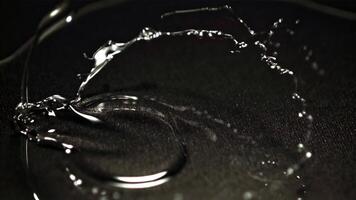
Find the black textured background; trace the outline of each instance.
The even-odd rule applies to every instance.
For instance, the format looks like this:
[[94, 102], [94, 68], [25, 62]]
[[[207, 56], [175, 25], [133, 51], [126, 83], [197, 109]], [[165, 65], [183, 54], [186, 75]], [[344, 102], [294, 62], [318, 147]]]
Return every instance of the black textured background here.
[[[293, 4], [259, 1], [258, 3], [254, 2], [244, 3], [238, 8], [237, 12], [246, 18], [251, 26], [263, 27], [281, 16], [301, 16], [303, 23], [299, 29], [301, 33], [300, 38], [313, 49], [318, 63], [325, 71], [325, 75], [321, 77], [313, 75], [314, 71], [307, 68], [303, 70], [306, 83], [303, 91], [310, 104], [309, 108], [315, 119], [314, 133], [311, 143], [314, 156], [311, 165], [307, 168], [311, 183], [310, 199], [356, 199], [356, 153], [355, 149], [356, 119], [355, 109], [356, 81], [356, 58], [355, 54], [356, 38], [356, 21], [326, 15]], [[10, 65], [0, 67], [0, 157], [0, 199], [31, 199], [31, 193], [26, 182], [24, 168], [20, 158], [21, 152], [19, 147], [21, 138], [14, 134], [11, 120], [13, 109], [19, 101], [19, 93], [22, 61], [18, 61]], [[0, 9], [0, 54], [1, 58], [8, 55], [34, 33], [36, 25], [43, 15], [55, 3], [42, 1], [26, 1], [0, 2]], [[349, 10], [355, 11], [355, 2], [326, 2], [327, 4]], [[275, 113], [266, 111], [258, 115], [273, 123], [273, 114], [287, 110], [277, 103]], [[293, 136], [279, 135], [281, 141], [287, 144], [295, 143]], [[275, 128], [288, 131], [289, 126], [281, 126], [277, 123]], [[253, 102], [262, 107], [267, 102]], [[224, 75], [218, 74], [223, 76], [217, 80], [225, 82]], [[39, 84], [36, 88], [44, 88], [47, 86]], [[273, 106], [273, 95], [269, 97]], [[177, 88], [182, 87], [178, 81]], [[186, 77], [193, 80], [194, 77]]]

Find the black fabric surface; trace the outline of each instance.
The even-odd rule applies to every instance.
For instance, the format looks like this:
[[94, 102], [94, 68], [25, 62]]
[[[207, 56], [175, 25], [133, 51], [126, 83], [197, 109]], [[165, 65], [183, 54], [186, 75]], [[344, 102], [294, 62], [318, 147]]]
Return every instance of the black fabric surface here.
[[[304, 82], [302, 91], [309, 104], [308, 108], [315, 120], [310, 146], [314, 156], [305, 169], [309, 189], [307, 199], [356, 199], [356, 157], [355, 144], [356, 120], [355, 109], [356, 81], [355, 56], [356, 34], [356, 22], [324, 14], [289, 3], [251, 2], [236, 4], [236, 12], [256, 29], [264, 30], [280, 17], [287, 19], [301, 18], [301, 24], [296, 30], [296, 35], [286, 48], [282, 46], [281, 62], [291, 65]], [[236, 69], [229, 68], [235, 60], [226, 59], [224, 63], [216, 62], [213, 67], [214, 60], [202, 58], [191, 67], [188, 62], [185, 67], [177, 68], [177, 62], [171, 61], [178, 56], [170, 54], [168, 50], [161, 52], [155, 52], [148, 47], [140, 52], [144, 58], [135, 60], [135, 64], [142, 68], [131, 69], [132, 55], [123, 56], [123, 68], [113, 71], [103, 72], [104, 80], [115, 83], [111, 90], [118, 89], [136, 87], [156, 93], [178, 94], [182, 95], [204, 97], [211, 100], [202, 103], [207, 107], [226, 107], [237, 104], [263, 121], [274, 134], [273, 139], [289, 148], [301, 140], [301, 136], [297, 134], [302, 125], [294, 122], [295, 116], [288, 100], [275, 95], [279, 93], [284, 94], [286, 86], [279, 89], [278, 85], [287, 83], [278, 81], [270, 77], [263, 77], [267, 72], [263, 70], [252, 71], [253, 80], [249, 79], [250, 70], [256, 63], [252, 61], [238, 64], [246, 66]], [[21, 144], [25, 138], [15, 135], [11, 120], [14, 108], [20, 99], [19, 92], [23, 61], [23, 57], [10, 65], [0, 67], [0, 125], [1, 137], [0, 141], [1, 151], [0, 174], [0, 199], [33, 199], [27, 180], [22, 156], [23, 152]], [[1, 14], [2, 29], [0, 33], [0, 54], [3, 58], [25, 41], [35, 30], [35, 25], [51, 5], [42, 2], [34, 3], [10, 4], [1, 2], [1, 10], [8, 10]], [[57, 66], [64, 66], [65, 72], [61, 69], [36, 68], [32, 73], [38, 75], [33, 77], [31, 90], [34, 94], [36, 100], [60, 91], [64, 96], [72, 96], [75, 91], [74, 85], [78, 84], [74, 76], [88, 68], [81, 66], [85, 61], [76, 63], [70, 70], [66, 66], [72, 65], [68, 60], [62, 59], [61, 63], [56, 63]], [[312, 57], [324, 71], [324, 76], [319, 76], [309, 63], [304, 61], [303, 45], [310, 47], [314, 53]], [[178, 52], [180, 56], [190, 61], [195, 55], [193, 50]], [[105, 42], [100, 40], [86, 46], [89, 52]], [[216, 52], [206, 52], [202, 55], [209, 57], [220, 50], [216, 48]], [[45, 52], [50, 59], [58, 50]], [[232, 196], [221, 192], [221, 199], [228, 199]], [[60, 52], [64, 56], [77, 55], [72, 52]], [[270, 87], [259, 87], [259, 83], [270, 83]], [[256, 125], [251, 117], [247, 121], [252, 126]], [[167, 66], [155, 66], [157, 60]], [[114, 82], [118, 77], [113, 75], [120, 74], [120, 82]], [[104, 83], [98, 83], [103, 85], [99, 90], [107, 90]], [[204, 155], [201, 160], [209, 160], [209, 155]], [[221, 145], [221, 150], [228, 149], [228, 145]], [[47, 157], [49, 165], [56, 162]], [[215, 166], [211, 166], [208, 172], [213, 172]], [[134, 73], [134, 78], [124, 75]], [[251, 88], [243, 88], [250, 83], [255, 83], [248, 86]], [[200, 178], [194, 179], [198, 185]], [[211, 106], [217, 101], [221, 104]], [[47, 77], [48, 71], [54, 72]], [[241, 73], [245, 79], [236, 81], [241, 78]], [[184, 65], [184, 59], [178, 63]], [[149, 161], [142, 160], [143, 165]], [[147, 69], [139, 70], [148, 65]], [[192, 196], [199, 200], [199, 196]], [[203, 71], [199, 66], [205, 67]], [[40, 64], [48, 64], [47, 61]], [[194, 177], [195, 173], [189, 174]], [[49, 85], [53, 80], [54, 84]]]

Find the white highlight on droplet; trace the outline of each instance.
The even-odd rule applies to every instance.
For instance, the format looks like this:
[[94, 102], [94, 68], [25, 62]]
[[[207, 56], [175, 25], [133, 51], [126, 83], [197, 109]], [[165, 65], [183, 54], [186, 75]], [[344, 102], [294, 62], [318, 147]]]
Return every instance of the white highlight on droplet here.
[[312, 157], [312, 153], [310, 152], [308, 152], [305, 154], [306, 158], [311, 158]]
[[51, 133], [53, 133], [57, 130], [53, 129], [50, 129], [46, 132]]
[[73, 19], [71, 15], [70, 15], [66, 17], [65, 21], [68, 23], [70, 23], [72, 20]]
[[39, 200], [39, 198], [37, 194], [35, 193], [33, 193], [33, 196], [35, 200]]
[[54, 10], [50, 13], [50, 17], [54, 17], [55, 16], [59, 13], [60, 9], [58, 8]]
[[131, 183], [139, 183], [153, 181], [159, 179], [163, 177], [167, 174], [167, 171], [163, 171], [156, 174], [144, 176], [140, 176], [126, 177], [116, 177], [114, 178], [120, 181]]

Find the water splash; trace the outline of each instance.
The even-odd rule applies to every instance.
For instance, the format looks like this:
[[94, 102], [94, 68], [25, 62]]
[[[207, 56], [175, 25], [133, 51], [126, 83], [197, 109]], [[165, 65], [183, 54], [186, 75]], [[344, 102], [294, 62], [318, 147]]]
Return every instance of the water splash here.
[[81, 94], [84, 90], [86, 86], [93, 77], [102, 70], [109, 61], [116, 55], [121, 53], [135, 43], [141, 41], [148, 41], [163, 37], [191, 36], [199, 38], [206, 38], [215, 39], [230, 40], [233, 44], [235, 48], [229, 51], [232, 52], [238, 52], [239, 50], [247, 47], [247, 44], [244, 42], [240, 42], [232, 35], [228, 33], [224, 33], [218, 30], [201, 30], [191, 29], [179, 31], [171, 32], [165, 32], [157, 31], [149, 27], [145, 27], [147, 28], [142, 29], [141, 33], [136, 37], [131, 40], [124, 43], [114, 43], [110, 40], [107, 45], [103, 46], [96, 51], [92, 57], [96, 61], [94, 66], [85, 80], [81, 84], [79, 88], [77, 93], [77, 97], [76, 101], [79, 101], [81, 98]]
[[[94, 62], [94, 66], [81, 82], [74, 99], [69, 100], [59, 95], [54, 95], [34, 103], [23, 101], [16, 107], [15, 123], [19, 132], [27, 136], [29, 140], [42, 144], [63, 149], [67, 155], [76, 152], [98, 150], [95, 141], [83, 139], [78, 140], [76, 136], [62, 132], [61, 128], [54, 128], [52, 120], [72, 119], [92, 128], [119, 130], [128, 128], [127, 121], [120, 119], [114, 123], [107, 116], [113, 114], [118, 116], [123, 115], [130, 115], [153, 118], [163, 126], [168, 127], [169, 132], [176, 140], [178, 155], [174, 163], [166, 169], [152, 174], [137, 176], [121, 176], [104, 175], [96, 180], [105, 180], [99, 183], [116, 187], [130, 189], [139, 189], [157, 186], [167, 182], [182, 170], [189, 156], [185, 143], [179, 138], [180, 129], [176, 121], [178, 117], [187, 126], [204, 129], [209, 139], [215, 143], [218, 139], [216, 132], [222, 131], [237, 134], [238, 130], [232, 123], [205, 110], [200, 110], [192, 106], [179, 106], [168, 103], [156, 97], [114, 93], [99, 95], [87, 98], [82, 96], [89, 82], [116, 56], [127, 50], [135, 43], [152, 41], [160, 38], [183, 37], [189, 37], [199, 39], [205, 38], [211, 40], [227, 40], [234, 46], [226, 51], [234, 54], [238, 53], [251, 46], [257, 46], [260, 50], [260, 54], [256, 57], [268, 67], [283, 76], [289, 76], [295, 87], [290, 96], [300, 108], [296, 116], [307, 122], [307, 131], [303, 143], [296, 144], [298, 152], [302, 155], [300, 159], [282, 171], [288, 177], [294, 175], [303, 163], [312, 157], [312, 152], [306, 147], [312, 133], [313, 117], [307, 110], [306, 100], [301, 96], [298, 86], [299, 79], [289, 67], [281, 66], [274, 52], [270, 52], [270, 48], [278, 48], [280, 44], [272, 41], [273, 36], [283, 22], [282, 18], [277, 20], [268, 31], [258, 32], [254, 30], [242, 19], [236, 16], [230, 6], [221, 7], [173, 11], [162, 15], [161, 18], [188, 13], [203, 12], [211, 12], [226, 10], [233, 15], [236, 21], [244, 26], [251, 36], [251, 41], [238, 41], [238, 36], [218, 30], [209, 30], [191, 29], [168, 32], [153, 29], [149, 27], [143, 28], [137, 37], [125, 42], [116, 42], [110, 41], [95, 52], [91, 58]], [[83, 179], [76, 174], [74, 166], [65, 168], [75, 187], [84, 187]], [[247, 173], [249, 177], [267, 185], [277, 182], [267, 178], [262, 174]], [[261, 166], [278, 166], [278, 161], [271, 159], [261, 160]], [[248, 199], [255, 195], [253, 191], [246, 191], [242, 197]], [[84, 190], [95, 194], [99, 193], [98, 188], [90, 186], [91, 189]], [[240, 139], [247, 140], [252, 144], [257, 142], [250, 138], [242, 135]], [[294, 30], [287, 29], [288, 34], [294, 35]], [[69, 24], [72, 19], [67, 17], [66, 20]], [[77, 171], [86, 171], [81, 168]], [[262, 35], [267, 36], [261, 40]], [[95, 176], [91, 172], [86, 173]], [[207, 126], [210, 122], [212, 127]]]

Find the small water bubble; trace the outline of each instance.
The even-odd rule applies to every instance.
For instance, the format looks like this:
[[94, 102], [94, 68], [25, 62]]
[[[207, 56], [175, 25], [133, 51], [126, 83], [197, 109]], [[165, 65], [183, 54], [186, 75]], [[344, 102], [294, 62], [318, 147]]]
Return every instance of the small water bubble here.
[[70, 15], [66, 17], [65, 20], [68, 24], [69, 23], [72, 21], [73, 17]]
[[79, 179], [73, 182], [75, 186], [79, 186], [82, 185], [82, 181], [83, 180]]
[[301, 143], [299, 143], [298, 146], [299, 149], [304, 149], [304, 145]]
[[65, 153], [67, 154], [71, 154], [71, 149], [65, 149]]
[[77, 180], [76, 179], [75, 175], [71, 174], [70, 173], [69, 178], [73, 181]]
[[271, 37], [274, 33], [271, 29], [268, 33], [269, 36]]
[[293, 174], [294, 173], [294, 169], [290, 167], [289, 167], [286, 172], [287, 177], [288, 176]]
[[99, 189], [97, 187], [93, 187], [91, 190], [92, 194], [98, 194], [99, 193]]
[[244, 192], [243, 197], [244, 200], [251, 200], [253, 197], [253, 193], [249, 191], [245, 191], [247, 192]]
[[311, 65], [314, 70], [317, 70], [318, 68], [318, 64], [316, 62], [312, 62], [312, 64]]
[[306, 152], [305, 156], [307, 157], [305, 158], [311, 158], [312, 157], [312, 153], [310, 152]]
[[309, 114], [307, 117], [308, 120], [311, 121], [313, 120], [313, 116]]

